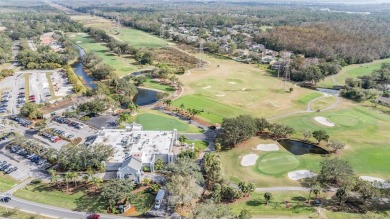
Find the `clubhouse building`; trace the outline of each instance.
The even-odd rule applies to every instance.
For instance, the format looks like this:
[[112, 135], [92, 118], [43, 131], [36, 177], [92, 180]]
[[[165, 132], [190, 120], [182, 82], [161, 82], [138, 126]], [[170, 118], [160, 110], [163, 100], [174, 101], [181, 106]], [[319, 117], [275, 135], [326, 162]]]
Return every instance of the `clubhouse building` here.
[[94, 144], [101, 144], [112, 145], [114, 148], [114, 155], [106, 162], [106, 172], [116, 173], [116, 178], [123, 179], [128, 178], [134, 180], [134, 182], [139, 183], [142, 181], [142, 174], [144, 167], [148, 167], [152, 173], [154, 170], [154, 164], [159, 158], [165, 163], [173, 162], [175, 158], [173, 148], [176, 143], [177, 137], [177, 130], [169, 131], [144, 131], [142, 125], [136, 123], [132, 123], [124, 129], [108, 129], [102, 128], [99, 132]]

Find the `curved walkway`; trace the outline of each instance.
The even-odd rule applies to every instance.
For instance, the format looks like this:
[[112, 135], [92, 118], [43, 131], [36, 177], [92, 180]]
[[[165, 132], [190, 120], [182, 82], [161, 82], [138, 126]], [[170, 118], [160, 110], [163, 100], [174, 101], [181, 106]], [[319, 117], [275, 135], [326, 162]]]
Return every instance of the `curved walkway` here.
[[[269, 118], [267, 119], [269, 120], [273, 120], [286, 117], [289, 116], [297, 114], [307, 113], [311, 113], [316, 111], [313, 111], [312, 106], [313, 103], [318, 100], [321, 99], [328, 97], [328, 96], [325, 95], [323, 96], [312, 99], [308, 104], [307, 103], [306, 110], [302, 110], [293, 112], [280, 115]], [[321, 111], [326, 111], [331, 110], [337, 107], [340, 102], [340, 97], [336, 95], [334, 95], [336, 98], [336, 102]]]

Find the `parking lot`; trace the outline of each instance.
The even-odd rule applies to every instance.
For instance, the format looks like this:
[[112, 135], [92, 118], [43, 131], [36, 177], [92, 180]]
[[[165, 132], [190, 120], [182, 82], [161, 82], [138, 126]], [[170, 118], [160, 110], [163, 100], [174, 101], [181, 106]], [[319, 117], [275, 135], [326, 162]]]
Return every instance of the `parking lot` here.
[[72, 88], [73, 90], [73, 86], [70, 83], [69, 85], [67, 77], [64, 72], [58, 71], [50, 74], [50, 76], [55, 93], [55, 96], [65, 96], [73, 93]]
[[38, 103], [45, 103], [46, 100], [51, 98], [50, 88], [49, 87], [49, 83], [46, 76], [46, 73], [35, 73], [29, 75], [29, 95], [35, 97], [35, 102]]
[[[53, 98], [51, 91], [51, 85], [54, 91], [55, 97], [62, 97], [72, 93], [72, 85], [68, 83], [68, 80], [65, 75], [59, 71], [37, 70], [32, 70], [30, 71], [21, 71], [17, 72], [12, 76], [7, 77], [0, 81], [0, 92], [1, 98], [0, 111], [0, 115], [18, 114], [26, 101], [40, 103], [45, 103]], [[47, 74], [50, 74], [51, 84], [50, 84], [48, 80]], [[28, 83], [28, 88], [26, 88], [26, 80]]]
[[0, 169], [4, 174], [8, 174], [12, 177], [17, 180], [23, 180], [29, 177], [42, 178], [46, 176], [44, 169], [48, 167], [47, 164], [43, 160], [39, 163], [37, 159], [32, 160], [16, 153], [11, 153], [10, 149], [6, 149], [5, 146], [10, 143], [10, 139], [6, 139], [6, 140], [0, 141]]
[[[61, 123], [53, 120], [47, 127], [48, 128], [57, 129], [65, 132], [74, 136], [74, 138], [77, 138], [78, 137], [82, 138], [82, 142], [81, 143], [85, 142], [85, 139], [90, 136], [94, 135], [98, 132], [96, 130], [92, 128], [87, 125], [83, 125], [82, 129], [81, 127], [80, 129], [65, 123]], [[82, 124], [79, 122], [75, 122], [80, 124]]]

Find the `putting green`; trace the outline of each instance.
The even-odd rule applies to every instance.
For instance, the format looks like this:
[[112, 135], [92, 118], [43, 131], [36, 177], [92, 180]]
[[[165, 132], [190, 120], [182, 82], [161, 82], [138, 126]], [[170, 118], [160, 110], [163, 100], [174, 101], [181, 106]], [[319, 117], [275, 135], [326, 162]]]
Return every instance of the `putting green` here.
[[345, 115], [330, 115], [329, 118], [331, 121], [338, 125], [346, 126], [350, 127], [355, 126], [361, 121], [359, 119], [353, 116]]
[[257, 168], [263, 173], [270, 175], [279, 175], [279, 174], [287, 172], [296, 168], [299, 166], [299, 162], [297, 158], [289, 153], [283, 152], [274, 152], [266, 154], [265, 155], [261, 157], [259, 162], [258, 163]]

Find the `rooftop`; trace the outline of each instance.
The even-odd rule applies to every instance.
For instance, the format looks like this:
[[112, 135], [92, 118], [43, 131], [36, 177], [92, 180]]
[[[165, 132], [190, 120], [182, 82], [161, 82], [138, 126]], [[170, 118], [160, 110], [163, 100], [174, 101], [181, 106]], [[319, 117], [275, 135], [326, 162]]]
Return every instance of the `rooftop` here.
[[115, 150], [113, 157], [110, 158], [109, 162], [122, 162], [130, 156], [136, 157], [142, 161], [142, 163], [148, 163], [151, 161], [154, 154], [168, 154], [172, 152], [172, 148], [175, 140], [176, 131], [148, 131], [142, 130], [142, 126], [134, 123], [130, 126], [126, 127], [126, 129], [103, 129], [99, 132], [98, 136], [94, 142], [94, 144], [103, 144], [112, 145]]

